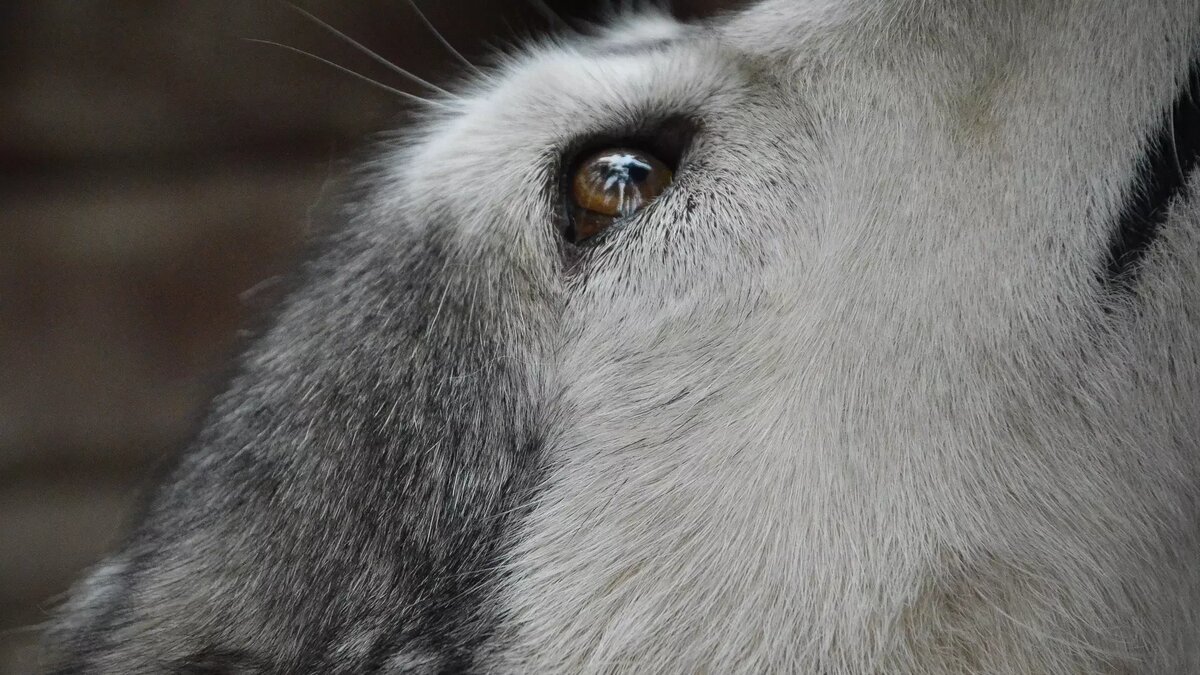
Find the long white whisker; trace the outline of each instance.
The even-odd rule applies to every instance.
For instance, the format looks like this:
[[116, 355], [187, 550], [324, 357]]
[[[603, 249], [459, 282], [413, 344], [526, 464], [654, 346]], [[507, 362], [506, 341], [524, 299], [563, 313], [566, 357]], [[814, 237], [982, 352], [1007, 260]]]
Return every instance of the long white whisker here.
[[284, 3], [295, 11], [342, 40], [362, 53], [391, 71], [415, 83], [438, 92], [451, 98], [455, 98], [453, 94], [442, 88], [433, 84], [390, 61], [308, 11], [285, 0]]
[[391, 87], [324, 58], [285, 44], [256, 38], [241, 38], [248, 42], [273, 46], [308, 57], [390, 93], [405, 99], [422, 104], [445, 108], [450, 107], [437, 101], [430, 100], [408, 92]]
[[406, 0], [413, 11], [439, 42], [453, 55], [462, 63], [477, 74], [483, 76], [483, 71], [474, 65], [445, 38], [423, 12], [419, 8], [414, 0]]
[[1175, 124], [1176, 112], [1174, 107], [1168, 112], [1170, 129], [1169, 131], [1171, 139], [1172, 151], [1175, 166], [1180, 180], [1186, 183], [1186, 175], [1182, 168], [1181, 162], [1178, 149], [1176, 129]]

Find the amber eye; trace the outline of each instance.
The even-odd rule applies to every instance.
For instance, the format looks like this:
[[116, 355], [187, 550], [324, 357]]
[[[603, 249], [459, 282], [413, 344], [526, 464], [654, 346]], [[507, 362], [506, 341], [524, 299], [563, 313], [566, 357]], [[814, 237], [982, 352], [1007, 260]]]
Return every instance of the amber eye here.
[[672, 180], [672, 173], [662, 161], [642, 151], [619, 147], [607, 149], [589, 156], [579, 164], [571, 182], [571, 225], [565, 234], [570, 241], [580, 241], [601, 233], [619, 219], [633, 215], [665, 190]]

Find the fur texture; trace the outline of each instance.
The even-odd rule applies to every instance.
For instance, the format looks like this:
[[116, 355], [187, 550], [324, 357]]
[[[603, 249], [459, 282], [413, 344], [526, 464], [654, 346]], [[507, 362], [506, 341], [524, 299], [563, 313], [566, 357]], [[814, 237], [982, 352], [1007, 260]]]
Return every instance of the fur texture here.
[[[1189, 0], [1090, 1], [768, 0], [713, 24], [686, 27], [658, 14], [623, 19], [598, 38], [544, 45], [499, 67], [379, 159], [368, 192], [257, 345], [123, 550], [81, 586], [52, 639], [55, 672], [433, 672], [1200, 673], [1200, 212], [1194, 151], [1177, 128], [1200, 51], [1200, 2]], [[557, 239], [560, 175], [573, 149], [590, 140], [651, 137], [669, 120], [686, 120], [690, 136], [672, 187], [594, 246], [575, 248]]]

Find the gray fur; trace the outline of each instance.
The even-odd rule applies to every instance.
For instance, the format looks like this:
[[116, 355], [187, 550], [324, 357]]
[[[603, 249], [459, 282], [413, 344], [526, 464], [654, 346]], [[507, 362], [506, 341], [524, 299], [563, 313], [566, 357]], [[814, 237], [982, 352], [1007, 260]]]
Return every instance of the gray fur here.
[[[378, 160], [370, 190], [262, 337], [121, 553], [80, 587], [54, 638], [57, 672], [407, 672], [1197, 673], [1200, 665], [1200, 207], [1193, 173], [1155, 214], [1161, 226], [1120, 278], [1107, 277], [1114, 229], [1138, 189], [1150, 144], [1200, 53], [1199, 1], [768, 0], [709, 26], [682, 26], [659, 14], [621, 19], [599, 38], [537, 47], [498, 68]], [[635, 136], [682, 118], [696, 129], [671, 189], [596, 246], [576, 251], [557, 240], [559, 172], [572, 149], [590, 138]]]
[[124, 554], [125, 568], [95, 578], [111, 588], [89, 600], [86, 590], [72, 615], [65, 672], [170, 672], [198, 660], [272, 672], [360, 672], [390, 662], [457, 664], [470, 661], [469, 649], [487, 612], [470, 601], [492, 562], [499, 529], [534, 479], [540, 448], [524, 362], [533, 358], [521, 329], [538, 323], [551, 304], [543, 278], [527, 275], [500, 251], [475, 266], [464, 260], [442, 230], [352, 226], [307, 271], [304, 288], [287, 302], [276, 324], [245, 357], [243, 370], [216, 404], [206, 428], [159, 491]]

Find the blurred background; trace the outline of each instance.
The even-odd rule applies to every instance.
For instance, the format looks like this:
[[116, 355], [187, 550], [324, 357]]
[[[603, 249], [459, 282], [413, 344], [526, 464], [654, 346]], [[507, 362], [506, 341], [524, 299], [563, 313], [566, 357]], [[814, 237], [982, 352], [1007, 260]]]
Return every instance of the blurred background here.
[[[185, 444], [233, 356], [240, 328], [277, 298], [279, 285], [304, 244], [335, 210], [347, 169], [368, 153], [372, 135], [404, 125], [408, 103], [303, 55], [245, 39], [271, 40], [327, 58], [394, 87], [421, 92], [293, 9], [273, 0], [19, 0], [0, 3], [0, 674], [35, 671], [37, 629], [72, 581], [118, 542], [135, 500], [161, 462]], [[487, 63], [488, 55], [539, 33], [567, 31], [566, 24], [594, 18], [613, 3], [543, 0], [416, 0], [431, 24], [468, 59]], [[435, 82], [451, 80], [462, 67], [406, 0], [301, 0], [298, 4], [390, 60]], [[708, 15], [739, 4], [734, 0], [673, 0], [673, 10], [687, 18]]]

